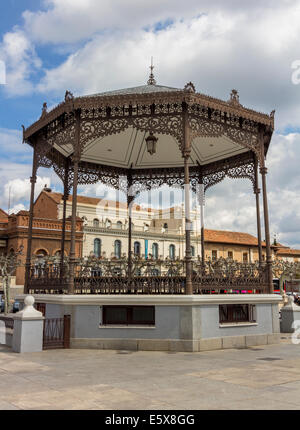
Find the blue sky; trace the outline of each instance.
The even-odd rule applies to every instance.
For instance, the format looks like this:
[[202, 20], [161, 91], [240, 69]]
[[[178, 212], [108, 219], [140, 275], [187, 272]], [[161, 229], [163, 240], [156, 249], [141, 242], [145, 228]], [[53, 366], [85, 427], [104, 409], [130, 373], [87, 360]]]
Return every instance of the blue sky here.
[[[40, 116], [42, 105], [46, 100], [50, 109], [62, 100], [67, 89], [78, 95], [145, 84], [148, 77], [150, 58], [154, 57], [156, 79], [158, 83], [181, 88], [190, 80], [194, 83], [197, 91], [227, 100], [232, 88], [238, 88], [242, 105], [268, 113], [276, 109], [274, 134], [267, 160], [271, 234], [277, 234], [280, 241], [291, 246], [300, 247], [300, 198], [299, 194], [300, 172], [300, 86], [299, 71], [292, 66], [295, 61], [300, 60], [300, 6], [297, 0], [272, 0], [245, 2], [234, 0], [189, 0], [185, 2], [178, 0], [67, 0], [9, 0], [0, 3], [0, 60], [5, 61], [7, 72], [7, 85], [0, 85], [0, 206], [7, 210], [8, 192], [10, 188], [14, 211], [28, 207], [31, 160], [32, 150], [21, 143], [21, 124], [28, 126]], [[255, 220], [254, 201], [249, 185], [243, 181], [226, 180], [208, 192], [206, 202], [206, 225], [211, 228], [244, 231], [255, 234]], [[51, 170], [39, 169], [37, 192], [48, 182], [56, 191], [61, 189], [61, 183]], [[103, 193], [103, 188], [98, 186], [81, 189], [86, 194]], [[113, 198], [110, 190], [108, 195]]]

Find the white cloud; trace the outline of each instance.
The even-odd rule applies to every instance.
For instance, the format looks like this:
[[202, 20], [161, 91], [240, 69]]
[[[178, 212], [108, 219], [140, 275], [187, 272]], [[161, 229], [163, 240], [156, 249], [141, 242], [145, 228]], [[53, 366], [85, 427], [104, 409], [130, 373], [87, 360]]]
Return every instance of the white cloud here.
[[[22, 201], [28, 202], [30, 198], [31, 184], [29, 179], [21, 179], [17, 178], [9, 181], [4, 185], [4, 191], [3, 195], [5, 203], [10, 199], [11, 206], [15, 205], [19, 205]], [[37, 176], [37, 180], [35, 186], [35, 198], [41, 192], [45, 185], [50, 186], [50, 177], [43, 177]]]
[[24, 31], [16, 27], [13, 31], [4, 34], [2, 42], [0, 45], [0, 59], [6, 63], [6, 81], [5, 90], [8, 95], [25, 95], [33, 90], [33, 84], [31, 80], [32, 75], [41, 67], [41, 60], [37, 57], [33, 43], [29, 39]]
[[[110, 14], [104, 7], [101, 15], [111, 31], [101, 31], [101, 24], [88, 40], [82, 40], [82, 46], [74, 50], [62, 64], [52, 69], [45, 70], [45, 74], [37, 87], [39, 91], [62, 96], [67, 88], [78, 94], [99, 92], [116, 88], [139, 85], [146, 82], [148, 73], [147, 68], [152, 54], [155, 60], [157, 83], [181, 87], [191, 79], [195, 84], [198, 91], [222, 98], [227, 99], [232, 88], [239, 88], [241, 102], [245, 105], [261, 111], [269, 112], [276, 108], [276, 127], [298, 124], [300, 112], [298, 101], [300, 96], [300, 87], [292, 84], [292, 61], [300, 57], [300, 28], [298, 24], [300, 17], [300, 8], [294, 1], [276, 3], [271, 9], [268, 2], [263, 8], [256, 2], [254, 7], [232, 9], [220, 2], [218, 8], [208, 2], [193, 2], [186, 17], [178, 2], [173, 2], [175, 9], [168, 9], [171, 16], [175, 17], [173, 24], [160, 31], [154, 31], [153, 25], [156, 19], [154, 12], [147, 15], [147, 8], [143, 7], [143, 16], [150, 25], [147, 31], [142, 28], [136, 19], [134, 29], [122, 28], [122, 22], [127, 20], [121, 15], [122, 7], [120, 3], [118, 18], [114, 29]], [[44, 15], [51, 18], [60, 26], [68, 19], [77, 29], [77, 22], [72, 14], [63, 17], [59, 3], [53, 2], [54, 8], [42, 15], [34, 15], [37, 23]], [[161, 20], [167, 17], [164, 7], [159, 7]], [[86, 11], [88, 16], [97, 10], [96, 5]], [[80, 31], [70, 32], [67, 25], [64, 29], [66, 33], [80, 35]], [[131, 2], [127, 9], [133, 14], [133, 6], [137, 2]], [[57, 26], [51, 25], [57, 38]], [[74, 5], [72, 13], [79, 12]], [[65, 40], [61, 34], [61, 44]]]
[[296, 4], [295, 0], [283, 0], [277, 1], [265, 0], [262, 4], [261, 0], [254, 0], [246, 3], [239, 0], [213, 0], [190, 0], [186, 2], [171, 0], [143, 0], [126, 0], [90, 0], [44, 0], [45, 10], [35, 12], [25, 11], [23, 15], [26, 29], [34, 40], [43, 43], [72, 43], [90, 38], [97, 33], [105, 31], [109, 33], [117, 29], [124, 31], [128, 30], [133, 31], [171, 20], [175, 21], [184, 19], [188, 20], [201, 14], [215, 14], [220, 11], [226, 12], [233, 16], [241, 13], [257, 17], [271, 10], [276, 13], [277, 10], [287, 9]]
[[26, 210], [25, 206], [23, 205], [25, 204], [20, 203], [13, 206], [13, 207], [8, 210], [9, 215], [13, 214], [17, 214], [18, 212], [22, 210]]
[[[295, 0], [274, 0], [243, 2], [237, 0], [225, 1], [191, 0], [185, 3], [178, 0], [127, 1], [119, 0], [45, 0], [42, 10], [36, 12], [24, 11], [24, 28], [15, 28], [4, 36], [1, 52], [6, 52], [11, 70], [10, 85], [6, 86], [10, 94], [23, 94], [29, 91], [38, 91], [62, 98], [66, 88], [77, 94], [98, 92], [111, 89], [142, 84], [147, 81], [149, 58], [154, 55], [158, 83], [181, 87], [190, 80], [194, 81], [198, 91], [227, 99], [232, 88], [240, 90], [240, 100], [244, 105], [266, 112], [276, 109], [276, 126], [282, 129], [288, 125], [297, 126], [299, 122], [300, 109], [299, 105], [300, 87], [292, 83], [292, 62], [300, 58], [300, 28], [298, 24], [300, 17], [300, 4]], [[33, 79], [35, 71], [41, 69], [41, 63], [35, 52], [35, 46], [45, 43], [53, 49], [72, 53], [57, 67], [43, 69], [43, 79]], [[162, 25], [158, 32], [159, 21]]]
[[22, 132], [19, 130], [8, 129], [0, 127], [0, 150], [1, 156], [11, 161], [15, 161], [16, 156], [19, 162], [31, 162], [32, 158], [32, 149], [27, 145], [22, 143]]

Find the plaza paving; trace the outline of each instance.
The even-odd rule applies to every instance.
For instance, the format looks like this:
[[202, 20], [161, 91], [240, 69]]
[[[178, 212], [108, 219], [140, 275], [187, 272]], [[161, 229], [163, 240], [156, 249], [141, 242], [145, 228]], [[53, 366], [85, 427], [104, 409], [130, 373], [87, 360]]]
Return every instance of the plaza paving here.
[[108, 409], [112, 410], [131, 409], [245, 409], [300, 409], [300, 345], [293, 345], [288, 335], [282, 335], [281, 344], [255, 347], [244, 349], [233, 349], [194, 353], [149, 352], [143, 351], [138, 352], [103, 350], [52, 350], [39, 353], [15, 354], [5, 347], [0, 345], [0, 409]]

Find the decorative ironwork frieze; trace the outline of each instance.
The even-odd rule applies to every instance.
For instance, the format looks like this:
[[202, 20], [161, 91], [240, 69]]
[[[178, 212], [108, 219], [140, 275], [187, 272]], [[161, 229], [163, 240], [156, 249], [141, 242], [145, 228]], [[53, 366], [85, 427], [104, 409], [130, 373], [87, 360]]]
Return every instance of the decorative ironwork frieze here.
[[[74, 276], [75, 286], [75, 294], [126, 294], [130, 292], [137, 294], [184, 294], [186, 278], [185, 265], [185, 260], [155, 259], [150, 255], [147, 260], [133, 255], [131, 277], [128, 276], [128, 262], [127, 258], [116, 259], [98, 258], [91, 256], [87, 258], [77, 259]], [[216, 260], [206, 260], [204, 267], [200, 259], [192, 261], [192, 268], [193, 290], [194, 294], [204, 294], [213, 290], [221, 293], [253, 290], [263, 292], [266, 288], [266, 268], [258, 263], [240, 263], [232, 260], [220, 258]], [[34, 261], [31, 269], [29, 283], [29, 291], [35, 293], [41, 292], [46, 293], [54, 293], [64, 290], [68, 281], [67, 277], [61, 277], [59, 261], [52, 257], [43, 257]]]

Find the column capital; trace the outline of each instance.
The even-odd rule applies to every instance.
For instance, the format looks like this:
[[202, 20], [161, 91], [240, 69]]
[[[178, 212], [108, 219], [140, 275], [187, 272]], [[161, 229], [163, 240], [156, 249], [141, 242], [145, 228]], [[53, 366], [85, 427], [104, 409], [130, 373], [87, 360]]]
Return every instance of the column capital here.
[[185, 147], [182, 151], [182, 157], [186, 159], [188, 159], [190, 156], [191, 152], [191, 148], [186, 149]]
[[74, 154], [72, 157], [72, 162], [75, 163], [79, 163], [80, 159], [80, 155], [78, 154]]
[[263, 174], [267, 174], [268, 170], [267, 171], [267, 167], [260, 167], [260, 173]]

